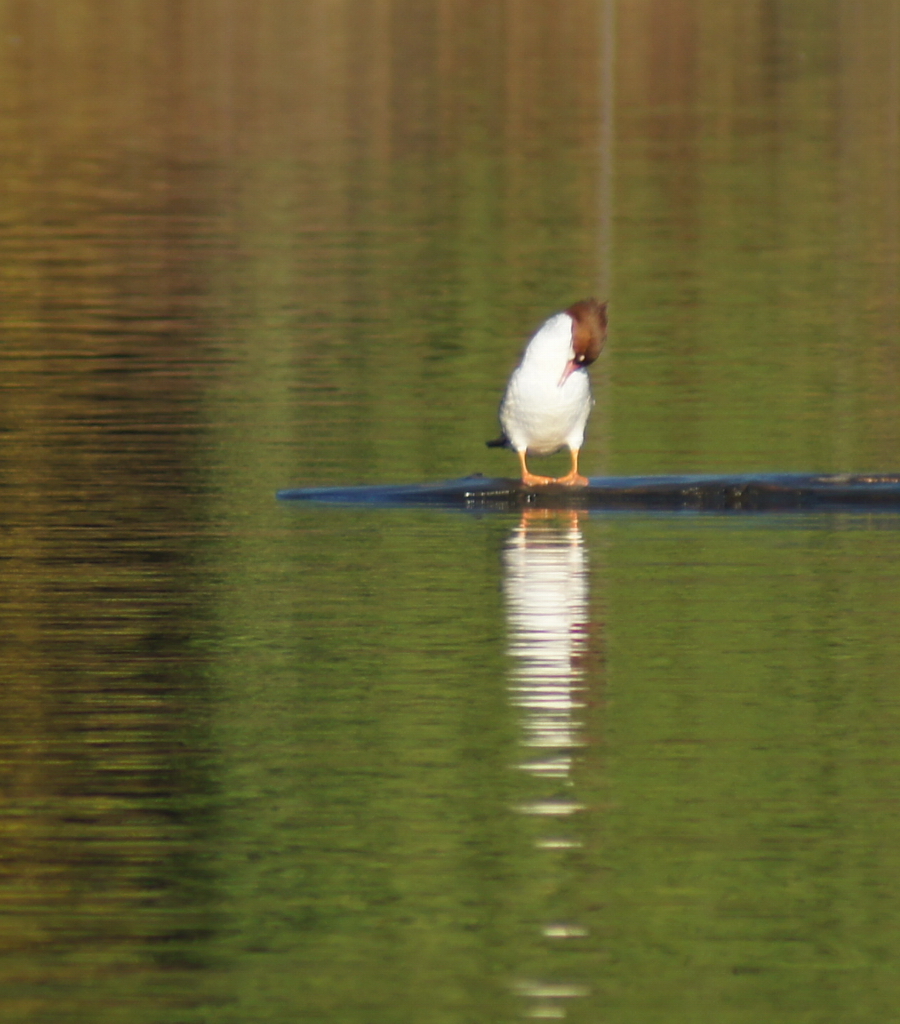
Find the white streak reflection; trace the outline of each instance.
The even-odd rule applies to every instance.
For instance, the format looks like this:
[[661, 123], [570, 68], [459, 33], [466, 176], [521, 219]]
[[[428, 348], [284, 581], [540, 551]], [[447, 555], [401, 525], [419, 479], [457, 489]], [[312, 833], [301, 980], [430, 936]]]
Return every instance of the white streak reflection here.
[[562, 924], [553, 924], [543, 927], [543, 934], [549, 938], [556, 938], [561, 939], [586, 937], [588, 933], [586, 929], [578, 925]]
[[527, 814], [559, 817], [573, 814], [584, 809], [584, 805], [569, 801], [553, 800], [551, 801], [538, 801], [519, 805], [518, 810], [522, 813]]
[[[581, 846], [580, 840], [564, 835], [587, 808], [573, 797], [572, 769], [579, 749], [585, 745], [581, 712], [584, 707], [585, 657], [587, 652], [589, 601], [587, 558], [577, 513], [561, 514], [528, 510], [508, 540], [503, 555], [509, 655], [512, 661], [509, 680], [510, 700], [520, 713], [522, 743], [530, 752], [517, 767], [531, 775], [535, 798], [519, 803], [515, 810], [553, 828], [557, 835], [538, 837], [536, 844], [546, 876], [538, 886], [547, 894], [546, 905], [537, 912], [546, 915], [538, 930], [542, 941], [551, 943], [555, 949], [587, 936], [587, 929], [576, 921], [565, 920], [563, 902], [554, 897], [570, 884], [568, 852]], [[590, 989], [571, 978], [516, 980], [514, 990], [526, 999], [525, 1016], [558, 1020], [566, 1016], [569, 1001], [586, 997]], [[552, 976], [562, 964], [552, 955], [543, 962]]]
[[522, 764], [521, 768], [540, 774], [568, 774], [571, 764], [565, 753], [583, 744], [576, 715], [583, 706], [581, 698], [583, 674], [580, 664], [585, 650], [588, 601], [586, 558], [580, 529], [574, 515], [568, 528], [526, 517], [511, 536], [504, 553], [505, 587], [509, 633], [509, 652], [515, 662], [510, 685], [513, 703], [524, 710], [523, 721], [524, 743], [529, 747], [560, 751], [552, 760], [544, 758]]
[[536, 846], [541, 849], [564, 850], [575, 849], [579, 848], [583, 845], [580, 840], [573, 839], [566, 837], [548, 837], [537, 840]]

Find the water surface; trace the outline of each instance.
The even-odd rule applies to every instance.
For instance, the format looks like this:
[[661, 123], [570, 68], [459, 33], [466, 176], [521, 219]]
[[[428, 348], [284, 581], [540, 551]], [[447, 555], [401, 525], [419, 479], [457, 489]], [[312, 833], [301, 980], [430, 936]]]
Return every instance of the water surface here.
[[463, 515], [438, 511], [293, 507], [274, 501], [280, 487], [419, 481], [513, 472], [510, 454], [486, 450], [504, 381], [528, 332], [548, 314], [600, 289], [612, 304], [610, 346], [593, 372], [598, 403], [583, 460], [589, 474], [897, 471], [900, 8], [895, 0], [820, 4], [571, 0], [561, 14], [538, 2], [243, 4], [199, 1], [187, 6], [79, 4], [0, 11], [3, 146], [0, 509], [3, 779], [0, 1001], [9, 1022], [475, 1021], [532, 1018], [635, 1022], [884, 1022], [897, 1004], [898, 531], [894, 515]]

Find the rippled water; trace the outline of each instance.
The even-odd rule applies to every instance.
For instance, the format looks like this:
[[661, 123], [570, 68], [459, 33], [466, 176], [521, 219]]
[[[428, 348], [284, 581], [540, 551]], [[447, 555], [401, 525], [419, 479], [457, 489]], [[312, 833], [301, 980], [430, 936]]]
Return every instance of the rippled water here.
[[598, 401], [582, 463], [587, 473], [897, 471], [900, 278], [900, 5], [628, 0], [496, 7], [479, 2], [281, 5], [199, 1], [187, 6], [79, 4], [0, 11], [3, 54], [0, 360], [0, 638], [3, 675], [0, 1006], [9, 1022], [478, 1021], [529, 1018], [655, 1022], [890, 1021], [898, 1000], [898, 644], [900, 521], [893, 515], [468, 515], [434, 511], [298, 507], [274, 501], [279, 487], [425, 480], [514, 472], [514, 457], [482, 446], [496, 431], [496, 403], [525, 335], [549, 313], [602, 288], [612, 313], [609, 348], [592, 372]]

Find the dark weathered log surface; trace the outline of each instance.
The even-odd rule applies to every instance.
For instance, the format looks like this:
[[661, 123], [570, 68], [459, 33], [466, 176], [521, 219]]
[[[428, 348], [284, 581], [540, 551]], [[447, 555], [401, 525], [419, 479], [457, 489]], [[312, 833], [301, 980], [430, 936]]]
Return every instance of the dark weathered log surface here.
[[577, 488], [554, 485], [530, 488], [513, 479], [474, 476], [439, 483], [291, 489], [278, 492], [279, 500], [348, 505], [365, 505], [385, 507], [422, 506], [488, 511], [514, 511], [527, 508], [607, 510], [620, 509], [721, 511], [736, 512], [810, 510], [869, 510], [900, 511], [900, 473], [840, 475], [788, 474], [720, 476], [671, 476], [592, 478], [587, 487]]

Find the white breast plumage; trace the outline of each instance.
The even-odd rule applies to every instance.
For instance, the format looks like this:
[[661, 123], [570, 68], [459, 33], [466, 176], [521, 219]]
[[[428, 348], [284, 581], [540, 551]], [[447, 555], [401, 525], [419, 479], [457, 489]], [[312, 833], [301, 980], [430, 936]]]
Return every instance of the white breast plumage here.
[[[586, 484], [587, 480], [577, 473], [578, 453], [583, 444], [585, 428], [593, 403], [586, 367], [598, 356], [605, 338], [606, 306], [591, 299], [574, 304], [569, 310], [551, 317], [532, 338], [511, 377], [500, 408], [500, 417], [505, 442], [519, 454], [523, 482], [529, 485], [557, 482], [568, 484]], [[550, 454], [567, 446], [572, 454], [572, 470], [556, 482], [549, 478], [533, 476], [527, 469], [524, 456]]]

